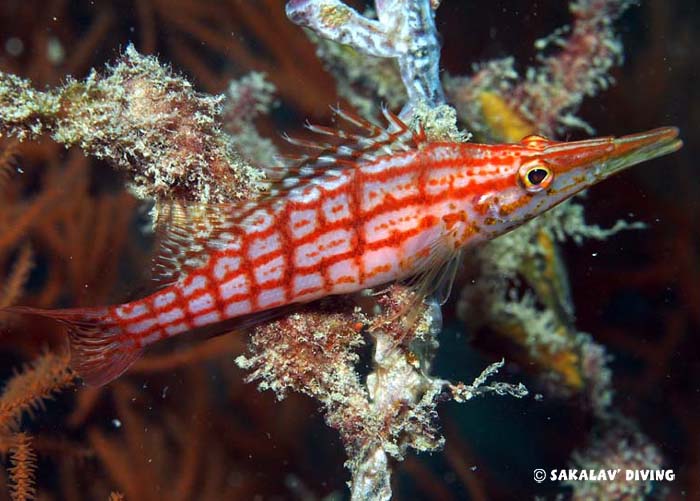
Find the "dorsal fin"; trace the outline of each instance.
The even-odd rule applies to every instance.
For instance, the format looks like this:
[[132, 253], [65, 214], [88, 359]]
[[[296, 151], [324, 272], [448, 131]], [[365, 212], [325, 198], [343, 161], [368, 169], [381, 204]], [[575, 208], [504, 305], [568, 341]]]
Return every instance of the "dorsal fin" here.
[[264, 169], [273, 185], [271, 191], [273, 195], [282, 190], [304, 185], [320, 174], [319, 169], [352, 168], [364, 160], [371, 161], [379, 157], [401, 151], [409, 151], [419, 148], [426, 140], [423, 130], [413, 131], [397, 116], [383, 106], [382, 113], [388, 125], [383, 127], [359, 116], [338, 108], [333, 110], [336, 117], [355, 128], [358, 132], [351, 132], [343, 129], [307, 124], [306, 128], [314, 133], [324, 137], [328, 141], [299, 139], [285, 136], [286, 141], [309, 151], [304, 155], [281, 157], [281, 165]]
[[310, 131], [328, 138], [330, 142], [318, 142], [288, 138], [289, 142], [309, 150], [307, 155], [290, 158], [285, 165], [265, 169], [272, 185], [266, 196], [259, 200], [235, 203], [186, 205], [180, 202], [172, 202], [161, 207], [156, 231], [159, 248], [153, 260], [153, 278], [162, 286], [169, 284], [205, 264], [211, 252], [232, 245], [246, 227], [256, 226], [256, 217], [248, 218], [257, 214], [264, 218], [275, 210], [276, 204], [289, 190], [307, 185], [315, 178], [340, 176], [343, 169], [354, 168], [361, 160], [370, 161], [378, 157], [419, 148], [426, 140], [423, 131], [413, 132], [402, 120], [384, 107], [383, 114], [388, 123], [388, 127], [382, 127], [354, 114], [338, 109], [333, 110], [337, 117], [355, 128], [357, 133], [315, 125], [306, 125]]

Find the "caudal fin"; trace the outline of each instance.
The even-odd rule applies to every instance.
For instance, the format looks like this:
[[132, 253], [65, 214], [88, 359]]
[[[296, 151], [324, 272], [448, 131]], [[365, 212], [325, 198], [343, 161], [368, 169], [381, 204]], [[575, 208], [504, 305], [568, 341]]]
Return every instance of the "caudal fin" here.
[[37, 315], [56, 320], [68, 326], [71, 357], [71, 367], [84, 381], [88, 386], [101, 386], [115, 379], [125, 372], [140, 355], [142, 350], [126, 341], [120, 326], [109, 319], [107, 312], [104, 308], [88, 308], [53, 310], [48, 310], [26, 307], [10, 307], [3, 310], [7, 312]]

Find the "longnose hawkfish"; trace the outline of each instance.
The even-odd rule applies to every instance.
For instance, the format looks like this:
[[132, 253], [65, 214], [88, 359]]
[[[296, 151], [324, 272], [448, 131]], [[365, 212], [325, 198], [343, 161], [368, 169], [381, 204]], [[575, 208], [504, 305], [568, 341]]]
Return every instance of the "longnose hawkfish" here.
[[421, 130], [414, 131], [386, 110], [387, 129], [345, 112], [337, 111], [356, 133], [310, 125], [311, 131], [329, 137], [330, 143], [293, 140], [313, 153], [299, 159], [264, 199], [252, 202], [198, 207], [171, 206], [165, 217], [167, 225], [157, 266], [168, 285], [142, 299], [115, 306], [54, 310], [14, 307], [12, 311], [43, 315], [68, 324], [73, 367], [88, 385], [102, 385], [121, 375], [149, 344], [193, 329], [235, 318], [243, 322], [284, 306], [312, 301], [325, 296], [349, 293], [410, 277], [423, 294], [449, 288], [462, 249], [505, 233], [602, 180], [634, 164], [678, 150], [682, 145], [676, 128], [668, 127], [616, 138], [607, 137], [571, 142], [554, 141], [532, 135], [515, 144], [486, 144], [429, 141]]

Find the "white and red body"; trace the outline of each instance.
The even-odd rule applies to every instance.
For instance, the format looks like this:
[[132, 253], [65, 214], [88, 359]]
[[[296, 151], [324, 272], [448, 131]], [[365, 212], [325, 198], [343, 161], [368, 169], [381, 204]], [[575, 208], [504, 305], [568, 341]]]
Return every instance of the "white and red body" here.
[[617, 139], [605, 138], [569, 143], [552, 142], [534, 135], [517, 144], [493, 145], [425, 141], [421, 133], [414, 134], [394, 116], [389, 117], [399, 132], [389, 133], [351, 116], [346, 119], [369, 130], [370, 139], [312, 126], [312, 130], [353, 142], [353, 148], [337, 145], [330, 156], [326, 144], [323, 153], [302, 162], [317, 169], [301, 179], [287, 178], [297, 185], [258, 202], [215, 207], [203, 223], [186, 217], [179, 228], [179, 241], [188, 243], [189, 257], [178, 254], [177, 242], [169, 260], [181, 265], [170, 285], [145, 298], [121, 305], [87, 310], [25, 311], [46, 315], [71, 324], [74, 366], [88, 383], [103, 384], [122, 373], [146, 345], [200, 327], [330, 295], [348, 293], [401, 279], [446, 263], [461, 247], [498, 236], [619, 170], [640, 161], [678, 149], [677, 129], [667, 128]]
[[205, 264], [169, 287], [141, 300], [110, 308], [106, 312], [112, 321], [121, 325], [126, 336], [138, 347], [201, 326], [293, 303], [308, 302], [323, 296], [353, 292], [406, 277], [417, 272], [418, 259], [429, 251], [449, 254], [454, 248], [479, 239], [484, 217], [475, 211], [472, 201], [476, 194], [499, 189], [507, 180], [496, 176], [499, 167], [491, 163], [489, 150], [482, 150], [482, 158], [469, 158], [473, 171], [483, 171], [485, 175], [467, 174], [462, 145], [435, 143], [425, 148], [387, 157], [336, 173], [326, 173], [305, 186], [292, 189], [282, 198], [270, 203], [263, 203], [227, 230], [231, 234], [223, 248], [212, 250]]

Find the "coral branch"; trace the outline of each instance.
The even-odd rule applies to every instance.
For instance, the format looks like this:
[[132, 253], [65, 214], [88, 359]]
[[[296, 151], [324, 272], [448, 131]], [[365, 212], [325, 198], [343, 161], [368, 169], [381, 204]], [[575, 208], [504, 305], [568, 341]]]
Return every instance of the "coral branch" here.
[[178, 351], [158, 356], [153, 355], [144, 358], [136, 363], [132, 369], [133, 372], [142, 373], [150, 373], [167, 371], [204, 361], [220, 357], [224, 353], [231, 353], [240, 352], [244, 345], [244, 341], [242, 338], [242, 333], [235, 332], [224, 336], [218, 337], [196, 345], [188, 350]]
[[31, 228], [39, 224], [46, 212], [59, 201], [63, 192], [63, 187], [50, 186], [46, 189], [31, 202], [17, 217], [10, 221], [0, 220], [0, 227], [3, 231], [0, 234], [0, 251], [4, 251], [14, 246], [17, 242], [26, 237]]
[[[437, 303], [421, 307], [419, 311], [407, 316], [402, 314], [406, 304], [411, 304], [414, 292], [399, 286], [393, 286], [378, 302], [383, 312], [371, 321], [370, 337], [374, 343], [373, 367], [363, 386], [355, 366], [359, 359], [356, 349], [363, 346], [362, 326], [369, 320], [357, 310], [309, 309], [255, 330], [251, 340], [251, 356], [237, 358], [238, 366], [253, 370], [247, 381], [258, 380], [260, 389], [273, 389], [280, 399], [290, 390], [298, 391], [318, 399], [324, 407], [327, 424], [339, 431], [348, 455], [347, 465], [352, 475], [351, 499], [387, 499], [391, 498], [390, 461], [403, 459], [409, 447], [419, 451], [433, 451], [442, 448], [444, 440], [436, 428], [436, 406], [440, 396], [447, 395], [451, 387], [454, 399], [461, 401], [489, 391], [521, 397], [527, 393], [523, 386], [514, 387], [501, 383], [482, 386], [485, 379], [497, 370], [499, 363], [489, 369], [469, 387], [459, 383], [455, 385], [429, 375], [432, 359], [438, 346], [436, 337], [441, 329], [441, 314]], [[467, 398], [467, 388], [471, 388], [472, 394]]]
[[16, 435], [15, 445], [11, 448], [11, 466], [8, 470], [10, 479], [10, 493], [13, 501], [27, 501], [35, 498], [35, 480], [36, 456], [31, 445], [31, 438], [23, 432]]
[[454, 400], [458, 402], [465, 402], [473, 398], [490, 393], [494, 393], [500, 395], [510, 395], [517, 398], [521, 398], [529, 394], [527, 389], [521, 382], [516, 386], [502, 382], [487, 384], [487, 380], [498, 372], [504, 365], [504, 360], [492, 364], [482, 371], [482, 372], [469, 386], [462, 383], [452, 384], [448, 384]]
[[[586, 224], [581, 204], [574, 202], [561, 206], [516, 230], [490, 243], [470, 258], [470, 266], [475, 267], [479, 280], [468, 284], [463, 288], [457, 312], [473, 330], [485, 324], [495, 331], [513, 340], [527, 350], [528, 357], [560, 381], [567, 390], [585, 390], [594, 409], [603, 411], [610, 402], [609, 372], [604, 369], [606, 356], [587, 334], [577, 332], [574, 326], [574, 311], [567, 277], [557, 244], [569, 239], [580, 245], [586, 239], [604, 239], [622, 230], [640, 228], [644, 225], [619, 221], [609, 229]], [[528, 287], [523, 293], [523, 285]]]
[[407, 101], [407, 95], [395, 60], [391, 59], [368, 56], [347, 45], [342, 45], [310, 33], [309, 36], [316, 45], [316, 54], [324, 63], [325, 68], [335, 77], [338, 94], [346, 99], [361, 115], [368, 117], [380, 115], [382, 103], [390, 109], [400, 109]]
[[13, 377], [5, 387], [0, 399], [0, 433], [6, 433], [16, 428], [23, 412], [30, 412], [41, 407], [44, 399], [50, 399], [55, 393], [72, 385], [76, 379], [76, 375], [68, 367], [70, 357], [68, 353], [57, 354], [51, 353], [46, 353], [34, 361], [22, 372]]
[[[559, 29], [549, 36], [537, 41], [535, 47], [539, 52], [537, 59], [542, 65], [526, 69], [524, 80], [520, 78], [512, 58], [482, 64], [474, 76], [467, 78], [448, 78], [445, 83], [448, 96], [459, 112], [460, 118], [481, 132], [487, 132], [482, 125], [489, 123], [489, 102], [484, 104], [483, 95], [499, 95], [520, 120], [525, 120], [541, 132], [549, 134], [559, 134], [572, 127], [582, 128], [591, 133], [593, 128], [574, 115], [584, 98], [593, 96], [610, 85], [613, 80], [609, 73], [612, 68], [622, 62], [622, 46], [613, 29], [613, 22], [634, 2], [630, 0], [578, 0], [570, 4], [570, 10], [574, 18], [573, 26]], [[550, 46], [558, 49], [551, 55], [543, 54]], [[501, 131], [496, 137], [501, 140], [505, 139]], [[497, 128], [489, 132], [499, 132]], [[522, 136], [509, 140], [519, 140]]]
[[11, 175], [11, 171], [16, 164], [15, 157], [16, 157], [18, 141], [14, 140], [15, 141], [6, 142], [0, 149], [0, 189], [2, 189], [9, 179]]
[[620, 416], [614, 416], [597, 424], [585, 449], [575, 451], [572, 455], [572, 467], [580, 470], [595, 471], [606, 469], [619, 469], [620, 474], [613, 481], [607, 482], [566, 481], [562, 483], [573, 490], [572, 499], [576, 501], [595, 499], [647, 499], [653, 488], [653, 479], [645, 480], [631, 480], [625, 477], [627, 472], [660, 471], [663, 465], [663, 459], [659, 450], [637, 427], [634, 423]]
[[552, 56], [539, 56], [542, 68], [527, 70], [525, 81], [515, 87], [510, 98], [511, 105], [522, 112], [526, 117], [546, 131], [561, 131], [563, 127], [582, 127], [592, 132], [591, 128], [573, 114], [586, 96], [593, 96], [610, 85], [613, 80], [609, 73], [611, 68], [623, 62], [623, 48], [613, 29], [613, 22], [632, 4], [634, 0], [579, 0], [570, 4], [570, 10], [574, 18], [569, 37], [563, 38], [564, 28], [536, 42], [536, 48], [542, 52], [551, 46], [562, 48]]
[[430, 106], [444, 103], [444, 94], [439, 77], [440, 47], [435, 26], [433, 9], [437, 6], [428, 0], [377, 0], [375, 4], [377, 19], [371, 19], [362, 15], [339, 0], [292, 0], [287, 3], [287, 15], [293, 22], [311, 29], [324, 38], [348, 45], [365, 55], [397, 59], [403, 82], [407, 92], [410, 106], [425, 100]]
[[22, 293], [23, 289], [33, 265], [33, 254], [30, 244], [25, 244], [22, 248], [12, 271], [3, 285], [3, 289], [0, 293], [0, 308], [6, 307], [12, 305], [19, 297]]
[[239, 157], [230, 139], [220, 128], [223, 97], [206, 96], [195, 92], [190, 83], [159, 64], [155, 58], [140, 55], [129, 45], [120, 61], [101, 75], [93, 71], [85, 81], [70, 80], [62, 87], [44, 92], [33, 89], [28, 81], [15, 76], [0, 73], [0, 131], [24, 139], [48, 133], [59, 143], [78, 146], [86, 153], [105, 160], [130, 173], [132, 191], [141, 198], [151, 197], [162, 200], [176, 198], [215, 202], [248, 198], [259, 189], [258, 182], [263, 176]]
[[225, 125], [225, 130], [229, 135], [238, 152], [248, 161], [258, 167], [266, 167], [274, 164], [278, 152], [270, 140], [261, 137], [253, 124], [253, 120], [260, 115], [270, 113], [274, 100], [275, 87], [268, 81], [263, 73], [252, 72], [238, 80], [230, 81], [224, 105], [223, 121]]

